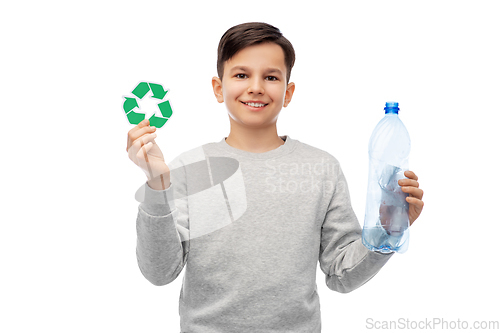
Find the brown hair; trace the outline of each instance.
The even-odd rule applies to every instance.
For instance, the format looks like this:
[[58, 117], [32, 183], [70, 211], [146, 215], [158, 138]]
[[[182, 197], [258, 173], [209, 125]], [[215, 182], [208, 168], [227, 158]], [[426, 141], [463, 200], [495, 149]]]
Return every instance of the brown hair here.
[[278, 44], [283, 49], [285, 58], [285, 64], [287, 68], [286, 78], [288, 84], [293, 66], [295, 61], [295, 53], [292, 45], [282, 34], [279, 29], [269, 24], [260, 22], [250, 22], [234, 26], [225, 32], [220, 41], [218, 47], [217, 70], [219, 78], [222, 79], [224, 71], [224, 63], [230, 59], [239, 51], [246, 47], [264, 42], [272, 42]]

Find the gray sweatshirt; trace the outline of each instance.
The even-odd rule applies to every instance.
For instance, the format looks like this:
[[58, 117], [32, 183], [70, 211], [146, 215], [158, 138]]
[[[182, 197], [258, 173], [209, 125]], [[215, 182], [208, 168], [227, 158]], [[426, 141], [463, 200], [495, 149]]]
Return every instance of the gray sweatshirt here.
[[325, 275], [326, 284], [331, 290], [346, 293], [356, 289], [371, 279], [393, 255], [370, 252], [361, 242], [361, 228], [351, 206], [347, 183], [337, 160], [331, 154], [286, 136], [280, 137], [286, 142], [276, 149], [262, 153], [247, 152], [228, 145], [224, 138], [219, 142], [209, 143], [181, 154], [168, 164], [171, 171], [171, 183], [169, 188], [163, 191], [152, 190], [146, 183], [135, 193], [140, 202], [137, 219], [137, 260], [142, 274], [153, 284], [159, 286], [172, 282], [185, 266], [185, 272], [179, 299], [180, 328], [182, 332], [197, 333], [279, 333], [321, 333], [320, 303], [316, 283], [317, 262]]

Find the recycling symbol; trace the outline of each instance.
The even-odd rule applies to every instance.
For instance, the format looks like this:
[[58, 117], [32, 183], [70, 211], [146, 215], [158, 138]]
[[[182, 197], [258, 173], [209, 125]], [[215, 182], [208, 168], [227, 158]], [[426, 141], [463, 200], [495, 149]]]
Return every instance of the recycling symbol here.
[[156, 112], [149, 118], [150, 126], [154, 126], [160, 128], [165, 124], [172, 115], [172, 110], [169, 100], [163, 101], [163, 100], [169, 90], [166, 90], [159, 84], [144, 82], [140, 82], [134, 89], [132, 93], [135, 97], [125, 97], [124, 95], [125, 100], [123, 104], [123, 109], [130, 124], [138, 124], [146, 118], [146, 113], [142, 113], [136, 98], [143, 99], [150, 90], [152, 94], [151, 98], [161, 101], [157, 105], [158, 109], [160, 113]]

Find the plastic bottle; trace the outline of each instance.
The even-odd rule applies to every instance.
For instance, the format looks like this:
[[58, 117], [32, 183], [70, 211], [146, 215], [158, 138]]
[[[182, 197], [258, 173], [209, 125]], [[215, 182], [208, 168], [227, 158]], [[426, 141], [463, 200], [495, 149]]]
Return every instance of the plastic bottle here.
[[408, 132], [398, 115], [399, 108], [397, 102], [387, 102], [385, 108], [385, 116], [374, 129], [369, 142], [369, 172], [365, 216], [362, 238], [362, 242], [369, 250], [384, 253], [398, 252], [403, 253], [408, 249], [409, 239], [409, 224], [408, 211], [409, 205], [406, 200], [408, 194], [403, 192], [398, 183], [399, 179], [406, 178], [403, 173], [409, 168], [409, 156], [411, 144]]

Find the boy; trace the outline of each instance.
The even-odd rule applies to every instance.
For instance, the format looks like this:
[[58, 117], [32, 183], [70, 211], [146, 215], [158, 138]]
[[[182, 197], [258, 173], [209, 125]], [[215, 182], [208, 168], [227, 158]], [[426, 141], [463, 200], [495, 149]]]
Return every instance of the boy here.
[[[318, 259], [329, 288], [342, 293], [350, 292], [370, 280], [393, 255], [368, 251], [361, 242], [361, 228], [351, 207], [347, 185], [338, 161], [328, 153], [288, 137], [277, 135], [276, 122], [280, 111], [290, 103], [296, 86], [289, 81], [295, 57], [293, 47], [277, 28], [264, 23], [246, 23], [230, 28], [219, 42], [217, 68], [219, 76], [212, 79], [213, 90], [218, 102], [226, 104], [231, 127], [229, 135], [217, 143], [210, 143], [182, 154], [167, 166], [160, 150], [154, 141], [155, 133], [146, 120], [129, 132], [127, 150], [131, 159], [147, 173], [148, 181], [138, 193], [140, 201], [137, 223], [137, 260], [142, 273], [154, 285], [164, 285], [172, 282], [186, 265], [179, 303], [181, 332], [200, 333], [243, 332], [261, 333], [280, 332], [321, 332], [320, 305], [316, 287], [316, 270]], [[408, 171], [400, 182], [409, 197], [411, 224], [419, 216], [423, 205], [416, 175]]]

